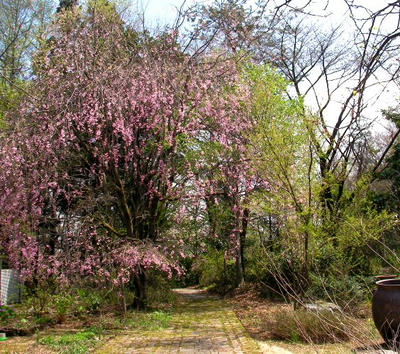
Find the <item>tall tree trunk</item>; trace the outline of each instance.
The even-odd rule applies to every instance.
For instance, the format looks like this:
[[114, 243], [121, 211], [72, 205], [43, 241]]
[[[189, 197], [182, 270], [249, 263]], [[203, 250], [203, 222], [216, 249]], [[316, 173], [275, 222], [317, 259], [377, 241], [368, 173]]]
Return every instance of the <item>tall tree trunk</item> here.
[[240, 242], [239, 241], [239, 246], [237, 250], [236, 257], [236, 263], [235, 261], [236, 269], [236, 285], [239, 286], [244, 283], [243, 263], [241, 248]]
[[242, 261], [242, 268], [243, 276], [244, 278], [245, 270], [245, 265], [244, 252], [246, 240], [247, 230], [249, 215], [249, 208], [245, 208], [243, 213], [242, 224], [242, 230], [240, 234], [240, 249]]
[[245, 271], [244, 252], [247, 229], [249, 214], [249, 209], [245, 208], [243, 212], [241, 232], [239, 234], [239, 243], [237, 252], [236, 263], [236, 281], [238, 286], [244, 283], [245, 278], [244, 277]]
[[137, 310], [141, 310], [146, 309], [147, 305], [147, 277], [145, 272], [141, 270], [139, 273], [135, 275], [133, 279], [134, 295], [135, 296], [133, 302], [132, 307]]

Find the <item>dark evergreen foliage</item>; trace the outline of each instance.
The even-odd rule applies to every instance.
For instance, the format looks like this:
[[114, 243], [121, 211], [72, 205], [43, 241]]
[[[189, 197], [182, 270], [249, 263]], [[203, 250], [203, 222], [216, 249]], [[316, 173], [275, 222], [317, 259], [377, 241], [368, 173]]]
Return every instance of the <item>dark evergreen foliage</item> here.
[[60, 0], [60, 1], [59, 5], [57, 9], [57, 13], [58, 13], [64, 10], [71, 9], [72, 7], [77, 5], [78, 1], [79, 0]]

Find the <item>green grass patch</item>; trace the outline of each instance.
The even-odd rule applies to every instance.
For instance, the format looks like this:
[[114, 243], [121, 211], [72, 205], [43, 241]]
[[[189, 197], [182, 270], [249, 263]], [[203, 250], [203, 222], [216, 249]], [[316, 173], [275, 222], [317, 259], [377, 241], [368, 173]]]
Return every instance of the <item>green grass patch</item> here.
[[154, 311], [154, 312], [142, 314], [143, 313], [138, 313], [133, 317], [127, 318], [125, 324], [128, 328], [132, 329], [155, 330], [167, 328], [172, 318], [171, 314], [163, 311]]
[[88, 353], [90, 349], [94, 346], [99, 339], [99, 333], [94, 330], [86, 330], [81, 332], [75, 333], [69, 333], [58, 335], [49, 335], [39, 338], [38, 341], [39, 344], [51, 347], [51, 349], [55, 350], [58, 352], [66, 354], [79, 354]]

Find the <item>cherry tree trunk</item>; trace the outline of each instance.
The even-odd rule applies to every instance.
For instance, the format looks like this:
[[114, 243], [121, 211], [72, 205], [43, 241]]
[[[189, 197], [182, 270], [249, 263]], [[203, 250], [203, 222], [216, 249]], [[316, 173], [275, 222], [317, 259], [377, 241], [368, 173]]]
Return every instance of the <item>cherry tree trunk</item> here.
[[146, 308], [147, 306], [147, 277], [145, 272], [141, 271], [139, 273], [134, 276], [133, 280], [134, 294], [134, 298], [133, 302], [132, 307], [137, 310], [142, 310]]
[[245, 208], [243, 213], [242, 222], [242, 229], [239, 235], [239, 244], [238, 251], [236, 259], [236, 280], [237, 286], [239, 286], [243, 283], [244, 283], [245, 266], [244, 261], [244, 250], [247, 231], [248, 220], [249, 216], [249, 209]]

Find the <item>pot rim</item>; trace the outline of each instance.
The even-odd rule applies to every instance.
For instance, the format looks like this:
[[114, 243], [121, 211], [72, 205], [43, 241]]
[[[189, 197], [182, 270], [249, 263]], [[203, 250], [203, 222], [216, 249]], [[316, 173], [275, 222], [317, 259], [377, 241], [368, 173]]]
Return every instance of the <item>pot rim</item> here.
[[375, 282], [377, 283], [375, 284], [381, 287], [400, 287], [400, 278], [396, 278], [394, 279], [386, 279]]

